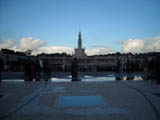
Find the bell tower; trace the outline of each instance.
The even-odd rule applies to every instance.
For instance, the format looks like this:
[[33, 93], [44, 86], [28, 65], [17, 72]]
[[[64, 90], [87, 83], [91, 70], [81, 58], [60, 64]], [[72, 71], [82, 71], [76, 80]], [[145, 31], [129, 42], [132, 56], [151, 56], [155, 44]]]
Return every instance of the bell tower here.
[[78, 48], [81, 49], [82, 47], [82, 41], [81, 36], [81, 32], [79, 32], [78, 39]]
[[74, 57], [79, 58], [77, 59], [82, 59], [86, 57], [88, 55], [85, 54], [85, 50], [86, 49], [82, 48], [82, 41], [81, 32], [79, 32], [78, 37], [78, 48], [75, 48], [75, 52]]

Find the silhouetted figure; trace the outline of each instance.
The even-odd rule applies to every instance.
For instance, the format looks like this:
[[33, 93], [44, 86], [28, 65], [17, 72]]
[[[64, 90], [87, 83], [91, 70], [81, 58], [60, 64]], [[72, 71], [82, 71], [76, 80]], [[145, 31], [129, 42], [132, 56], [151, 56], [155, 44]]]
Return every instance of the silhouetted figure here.
[[35, 66], [36, 68], [34, 61], [31, 60], [30, 63], [30, 81], [33, 81], [34, 78], [36, 78], [36, 70]]
[[4, 68], [4, 64], [2, 59], [0, 57], [0, 83], [2, 80], [2, 72]]
[[36, 81], [40, 81], [40, 75], [41, 67], [38, 59], [36, 59], [35, 68], [36, 72], [35, 75], [36, 73], [35, 79], [36, 77]]
[[47, 60], [43, 60], [43, 66], [44, 76], [44, 80], [47, 81], [48, 81], [49, 69], [48, 65], [48, 61]]
[[148, 65], [149, 72], [148, 79], [152, 81], [155, 81], [156, 79], [156, 67], [157, 67], [156, 63], [156, 59], [154, 58], [152, 58], [150, 62], [149, 60], [149, 67]]
[[71, 66], [72, 70], [71, 68], [72, 72], [72, 74], [71, 72], [72, 76], [72, 81], [78, 81], [78, 62], [77, 58], [74, 58], [71, 65], [73, 66]]
[[143, 62], [144, 72], [144, 81], [147, 81], [148, 80], [149, 72], [148, 70], [149, 66], [149, 62], [147, 58], [145, 58]]
[[156, 64], [155, 68], [156, 78], [156, 83], [159, 84], [160, 84], [160, 58], [158, 58], [160, 57], [156, 58]]
[[116, 76], [116, 80], [122, 80], [124, 78], [122, 78], [120, 73], [121, 71], [120, 67], [121, 69], [121, 64], [119, 59], [117, 59], [116, 74], [118, 74]]
[[24, 80], [26, 81], [30, 81], [30, 61], [28, 60], [25, 61], [24, 72]]
[[51, 80], [51, 70], [48, 66], [47, 76], [48, 74], [48, 80]]
[[134, 76], [131, 76], [132, 69], [132, 65], [131, 61], [127, 60], [126, 67], [127, 72], [127, 76], [126, 80], [133, 80], [134, 78]]

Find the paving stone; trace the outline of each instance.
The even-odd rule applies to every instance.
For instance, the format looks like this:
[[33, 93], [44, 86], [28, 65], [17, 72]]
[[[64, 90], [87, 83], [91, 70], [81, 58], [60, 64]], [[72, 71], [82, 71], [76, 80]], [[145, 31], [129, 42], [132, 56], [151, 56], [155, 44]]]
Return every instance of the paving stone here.
[[[112, 120], [158, 120], [154, 112], [154, 111], [150, 105], [146, 100], [143, 95], [142, 95], [134, 89], [127, 86], [128, 85], [135, 88], [140, 90], [156, 107], [159, 112], [160, 108], [159, 98], [152, 93], [160, 93], [160, 86], [156, 84], [151, 82], [137, 81], [120, 81], [98, 82], [55, 82], [57, 83], [50, 82], [46, 83], [42, 81], [43, 82], [23, 82], [19, 83], [19, 82], [15, 83], [11, 82], [3, 82], [0, 85], [0, 90], [2, 93], [2, 95], [9, 95], [3, 99], [0, 103], [0, 116], [1, 118], [9, 113], [14, 112], [8, 115], [4, 120], [33, 120], [37, 119], [42, 120], [42, 119], [53, 120], [53, 119], [60, 120], [72, 120], [70, 119], [77, 120], [96, 120], [98, 119], [105, 120], [107, 119]], [[62, 96], [100, 96], [104, 102], [104, 105], [100, 106], [80, 106], [72, 107], [74, 106], [63, 107], [59, 106], [59, 101]]]

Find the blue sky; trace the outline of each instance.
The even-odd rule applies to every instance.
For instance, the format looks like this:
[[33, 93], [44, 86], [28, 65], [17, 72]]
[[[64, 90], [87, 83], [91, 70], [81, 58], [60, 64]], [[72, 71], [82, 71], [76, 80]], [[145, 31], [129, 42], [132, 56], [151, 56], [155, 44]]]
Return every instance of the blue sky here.
[[[87, 47], [92, 46], [104, 46], [112, 49], [118, 51], [122, 51], [123, 46], [119, 43], [126, 41], [130, 39], [140, 39], [156, 37], [160, 36], [160, 0], [0, 0], [0, 40], [4, 42], [11, 39], [18, 44], [18, 43], [22, 37], [30, 37], [42, 40], [46, 42], [45, 46], [64, 46], [73, 48], [77, 46], [78, 32], [81, 31], [82, 33], [83, 46]], [[122, 42], [116, 42], [120, 40]]]

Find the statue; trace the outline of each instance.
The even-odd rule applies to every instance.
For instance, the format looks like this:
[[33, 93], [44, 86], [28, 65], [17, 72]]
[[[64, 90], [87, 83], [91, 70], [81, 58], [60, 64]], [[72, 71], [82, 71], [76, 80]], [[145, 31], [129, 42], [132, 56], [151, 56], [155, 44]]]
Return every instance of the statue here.
[[74, 58], [71, 65], [73, 65], [71, 67], [72, 71], [71, 75], [72, 73], [72, 81], [78, 81], [78, 62], [77, 58]]

